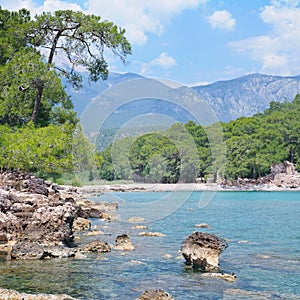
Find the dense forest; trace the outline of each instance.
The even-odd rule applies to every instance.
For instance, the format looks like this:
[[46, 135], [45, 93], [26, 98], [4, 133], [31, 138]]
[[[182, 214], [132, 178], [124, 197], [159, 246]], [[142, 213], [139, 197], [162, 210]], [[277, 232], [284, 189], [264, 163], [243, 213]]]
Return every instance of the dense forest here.
[[[71, 100], [62, 83], [63, 78], [69, 82], [75, 89], [81, 88], [82, 78], [77, 71], [78, 67], [84, 68], [89, 75], [89, 81], [105, 80], [108, 75], [108, 67], [105, 56], [109, 50], [124, 63], [131, 52], [131, 45], [124, 36], [125, 30], [108, 21], [102, 21], [100, 17], [68, 10], [58, 11], [54, 13], [43, 13], [32, 18], [29, 11], [25, 9], [15, 12], [4, 10], [0, 6], [0, 169], [5, 170], [19, 170], [34, 173], [44, 177], [56, 179], [65, 174], [71, 174], [75, 171], [82, 172], [83, 166], [87, 169], [98, 166], [101, 159], [95, 152], [94, 148], [83, 135]], [[61, 64], [55, 62], [58, 57]]]
[[[225, 156], [218, 164], [225, 164], [216, 171], [214, 162], [218, 157], [212, 157], [212, 147], [206, 132], [214, 132], [214, 125], [204, 128], [191, 121], [185, 124], [175, 124], [171, 128], [159, 133], [147, 134], [137, 138], [129, 137], [116, 141], [100, 154], [103, 160], [100, 169], [100, 177], [107, 180], [126, 179], [132, 179], [145, 182], [153, 182], [172, 183], [180, 181], [191, 182], [200, 177], [205, 181], [209, 179], [216, 179], [217, 175], [224, 179], [233, 180], [240, 178], [258, 178], [269, 174], [272, 165], [288, 160], [296, 165], [296, 169], [300, 170], [300, 95], [297, 95], [293, 101], [280, 103], [271, 102], [269, 108], [262, 113], [249, 117], [243, 117], [227, 123], [221, 123], [223, 130], [223, 141], [225, 149]], [[120, 154], [128, 152], [128, 157]], [[183, 133], [187, 131], [189, 135]], [[118, 155], [113, 155], [115, 151]]]
[[[67, 174], [74, 184], [79, 184], [73, 174], [87, 174], [89, 180], [132, 180], [142, 182], [160, 182], [165, 183], [194, 182], [197, 177], [205, 180], [214, 180], [218, 177], [231, 180], [239, 178], [257, 178], [268, 174], [272, 165], [287, 160], [296, 164], [296, 169], [300, 169], [300, 94], [291, 102], [271, 102], [269, 108], [262, 113], [249, 117], [245, 117], [226, 123], [221, 123], [203, 127], [191, 121], [185, 124], [177, 123], [167, 130], [117, 140], [100, 153], [84, 136], [70, 98], [66, 93], [62, 83], [62, 78], [66, 78], [75, 88], [80, 88], [83, 79], [76, 71], [79, 65], [87, 70], [90, 81], [105, 80], [108, 75], [108, 67], [104, 55], [108, 49], [124, 63], [132, 48], [124, 35], [125, 31], [108, 21], [102, 21], [100, 17], [72, 11], [58, 11], [52, 14], [46, 12], [31, 19], [30, 12], [24, 9], [17, 12], [0, 9], [0, 169], [5, 170], [19, 170], [29, 172], [58, 181]], [[217, 132], [217, 126], [222, 126], [223, 136], [219, 145], [212, 145], [209, 137]], [[64, 69], [56, 63], [56, 56], [63, 57], [67, 62]], [[224, 158], [215, 154], [221, 149], [226, 149]], [[102, 142], [97, 140], [96, 145]]]

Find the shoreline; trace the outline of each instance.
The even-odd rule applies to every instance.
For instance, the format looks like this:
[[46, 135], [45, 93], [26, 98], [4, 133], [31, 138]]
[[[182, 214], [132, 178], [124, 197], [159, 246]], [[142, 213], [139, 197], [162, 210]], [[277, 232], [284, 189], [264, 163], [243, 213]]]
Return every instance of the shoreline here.
[[246, 191], [244, 192], [258, 191], [275, 192], [279, 191], [286, 192], [300, 191], [300, 187], [295, 188], [281, 187], [276, 186], [278, 185], [272, 184], [249, 185], [245, 186], [227, 186], [210, 183], [205, 184], [203, 183], [186, 183], [168, 184], [164, 184], [156, 183], [158, 184], [144, 183], [124, 183], [119, 184], [118, 183], [114, 184], [109, 184], [87, 185], [81, 187], [77, 187], [78, 191], [85, 194], [96, 193], [121, 192], [189, 192], [200, 191], [215, 192], [223, 192], [230, 191], [228, 192], [236, 191], [241, 192]]

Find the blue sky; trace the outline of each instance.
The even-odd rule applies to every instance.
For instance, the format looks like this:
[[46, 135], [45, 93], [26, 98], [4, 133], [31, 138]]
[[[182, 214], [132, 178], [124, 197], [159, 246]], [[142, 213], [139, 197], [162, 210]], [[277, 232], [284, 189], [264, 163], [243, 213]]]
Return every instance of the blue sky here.
[[133, 72], [152, 77], [163, 77], [186, 84], [207, 83], [235, 78], [246, 74], [258, 72], [266, 74], [287, 76], [300, 74], [300, 0], [167, 0], [41, 0], [0, 0], [1, 7], [11, 10], [17, 10], [24, 7], [30, 10], [34, 15], [43, 11], [52, 11], [60, 9], [72, 9], [100, 15], [104, 19], [108, 19], [126, 29], [128, 38], [133, 48], [133, 53], [129, 58], [129, 64], [124, 67], [112, 56], [107, 57], [111, 71], [124, 72]]

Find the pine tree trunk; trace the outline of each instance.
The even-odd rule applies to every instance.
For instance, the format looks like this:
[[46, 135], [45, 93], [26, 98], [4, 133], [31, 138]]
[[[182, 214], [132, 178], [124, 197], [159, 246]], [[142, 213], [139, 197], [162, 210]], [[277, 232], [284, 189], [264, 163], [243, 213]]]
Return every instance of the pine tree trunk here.
[[37, 124], [38, 116], [39, 111], [42, 98], [44, 87], [44, 83], [45, 82], [41, 81], [37, 84], [37, 92], [36, 99], [35, 101], [32, 115], [31, 120], [34, 124], [35, 125]]

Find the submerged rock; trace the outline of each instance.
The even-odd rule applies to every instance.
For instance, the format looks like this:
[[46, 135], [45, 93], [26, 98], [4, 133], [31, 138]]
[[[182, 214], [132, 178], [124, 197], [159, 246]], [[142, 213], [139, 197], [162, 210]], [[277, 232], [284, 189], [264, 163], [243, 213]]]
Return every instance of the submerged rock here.
[[174, 298], [168, 293], [162, 290], [147, 290], [136, 300], [174, 300]]
[[184, 240], [182, 244], [181, 250], [187, 264], [195, 268], [199, 269], [203, 271], [219, 271], [219, 256], [228, 246], [225, 240], [220, 238], [215, 235], [206, 233], [199, 232], [195, 232]]
[[224, 279], [225, 281], [234, 282], [235, 282], [237, 278], [236, 275], [232, 274], [224, 273], [214, 273], [208, 272], [210, 273], [203, 273], [202, 276], [217, 278]]
[[140, 231], [139, 236], [155, 237], [164, 237], [165, 235], [165, 234], [158, 232], [141, 232]]
[[128, 222], [131, 223], [140, 223], [145, 221], [145, 219], [141, 217], [132, 217], [128, 219]]
[[87, 236], [91, 236], [102, 235], [105, 233], [103, 231], [99, 230], [94, 230], [89, 232], [85, 235]]
[[209, 224], [203, 223], [199, 223], [201, 224], [195, 224], [195, 227], [198, 228], [211, 228]]
[[145, 225], [134, 225], [136, 226], [132, 226], [131, 229], [136, 230], [144, 230], [149, 228]]
[[269, 291], [255, 291], [232, 288], [233, 289], [228, 289], [224, 291], [225, 297], [224, 299], [253, 299], [257, 300], [276, 299], [299, 299], [299, 297], [297, 296], [293, 297], [293, 295], [288, 295], [290, 296], [284, 295], [284, 297], [283, 297], [279, 294]]

